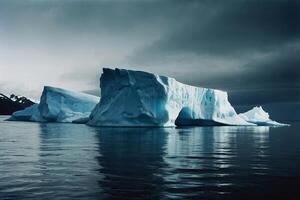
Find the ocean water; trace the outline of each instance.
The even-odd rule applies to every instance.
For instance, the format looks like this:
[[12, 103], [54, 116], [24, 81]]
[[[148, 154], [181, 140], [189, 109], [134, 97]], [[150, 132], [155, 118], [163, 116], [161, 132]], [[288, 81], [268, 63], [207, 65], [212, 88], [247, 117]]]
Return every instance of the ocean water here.
[[300, 199], [300, 123], [294, 123], [289, 127], [274, 128], [270, 127], [197, 127], [175, 128], [98, 128], [77, 124], [14, 122], [4, 121], [5, 117], [0, 117], [0, 199], [90, 199], [223, 199]]

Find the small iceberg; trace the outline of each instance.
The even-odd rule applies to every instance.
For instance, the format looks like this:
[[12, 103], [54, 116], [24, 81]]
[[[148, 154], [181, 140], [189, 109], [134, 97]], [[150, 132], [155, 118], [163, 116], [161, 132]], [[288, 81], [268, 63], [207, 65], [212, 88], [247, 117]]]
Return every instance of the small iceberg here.
[[58, 88], [47, 86], [45, 86], [39, 104], [35, 104], [21, 111], [14, 112], [8, 120], [13, 121], [24, 121], [47, 122], [68, 122], [85, 123], [92, 111], [99, 101], [100, 99], [99, 97], [79, 92], [76, 92]]
[[260, 106], [257, 106], [244, 113], [239, 114], [239, 116], [245, 120], [250, 123], [253, 123], [259, 126], [289, 126], [289, 124], [285, 124], [274, 121], [269, 118], [269, 114], [263, 110], [264, 109]]

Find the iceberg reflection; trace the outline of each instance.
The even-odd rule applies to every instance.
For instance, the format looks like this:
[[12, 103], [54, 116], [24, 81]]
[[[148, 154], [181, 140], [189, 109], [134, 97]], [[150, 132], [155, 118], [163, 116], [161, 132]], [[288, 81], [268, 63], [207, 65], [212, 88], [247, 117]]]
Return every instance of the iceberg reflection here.
[[[229, 194], [239, 182], [246, 181], [248, 175], [258, 173], [263, 174], [268, 168], [266, 163], [264, 157], [268, 155], [269, 127], [246, 127], [224, 126], [222, 127], [197, 127], [181, 129], [176, 129], [176, 131], [168, 135], [167, 148], [167, 152], [163, 158], [166, 164], [164, 180], [166, 191], [166, 195], [172, 197], [176, 197], [176, 195], [185, 191], [190, 191], [187, 196], [191, 198], [200, 196], [207, 197], [212, 194], [221, 196], [225, 194]], [[203, 193], [203, 191], [207, 191], [208, 187], [210, 192]], [[237, 173], [241, 177], [236, 177]]]
[[101, 128], [95, 129], [99, 145], [99, 153], [97, 160], [101, 167], [98, 171], [103, 177], [99, 182], [99, 187], [103, 189], [103, 194], [105, 198], [138, 198], [157, 199], [161, 196], [163, 188], [163, 175], [161, 170], [165, 165], [163, 158], [165, 151], [166, 142], [168, 135], [168, 131], [173, 129], [153, 128], [105, 128]]

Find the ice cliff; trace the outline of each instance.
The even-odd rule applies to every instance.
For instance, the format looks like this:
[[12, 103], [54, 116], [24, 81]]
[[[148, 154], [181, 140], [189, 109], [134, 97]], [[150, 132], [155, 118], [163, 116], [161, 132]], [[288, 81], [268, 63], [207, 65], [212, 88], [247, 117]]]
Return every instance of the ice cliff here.
[[88, 124], [96, 126], [164, 126], [187, 125], [252, 125], [236, 114], [235, 110], [228, 101], [227, 93], [223, 91], [186, 85], [179, 82], [172, 78], [157, 75], [145, 72], [120, 69], [112, 69], [104, 68], [103, 73], [100, 79], [101, 95], [101, 99], [99, 103], [92, 112]]
[[260, 106], [257, 106], [244, 113], [239, 114], [239, 116], [248, 122], [253, 123], [257, 125], [264, 126], [285, 126], [289, 124], [287, 124], [279, 123], [270, 119], [269, 116], [269, 114], [263, 110], [264, 109]]
[[75, 92], [53, 87], [45, 86], [39, 104], [36, 104], [21, 111], [14, 112], [9, 120], [25, 121], [50, 122], [71, 122], [76, 121], [84, 122], [89, 116], [91, 112], [98, 102], [100, 98], [95, 96], [90, 95], [78, 92]]

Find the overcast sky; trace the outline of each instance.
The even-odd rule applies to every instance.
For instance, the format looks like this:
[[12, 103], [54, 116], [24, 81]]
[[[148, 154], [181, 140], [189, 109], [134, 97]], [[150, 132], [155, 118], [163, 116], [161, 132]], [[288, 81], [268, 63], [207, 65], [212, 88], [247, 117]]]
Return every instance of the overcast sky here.
[[290, 119], [300, 118], [300, 1], [277, 0], [221, 1], [182, 1], [141, 1], [125, 0], [114, 1], [28, 0], [0, 0], [0, 93], [15, 93], [38, 99], [44, 85], [48, 85], [99, 94], [99, 78], [103, 67], [116, 67], [143, 70], [174, 77], [181, 82], [198, 86], [218, 88], [228, 91], [232, 102], [238, 110], [244, 110], [253, 105], [264, 105], [275, 118]]

